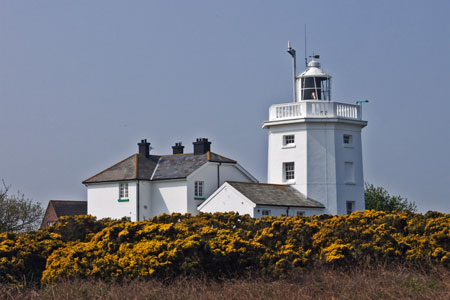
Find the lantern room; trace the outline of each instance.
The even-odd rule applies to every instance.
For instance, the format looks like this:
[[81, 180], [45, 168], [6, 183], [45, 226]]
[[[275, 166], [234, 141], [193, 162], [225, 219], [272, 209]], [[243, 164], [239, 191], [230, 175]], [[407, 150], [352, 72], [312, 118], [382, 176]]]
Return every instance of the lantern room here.
[[326, 73], [322, 71], [320, 63], [316, 59], [320, 58], [316, 54], [311, 61], [307, 65], [308, 68], [296, 78], [297, 84], [297, 89], [298, 101], [309, 100], [314, 100], [331, 101], [331, 76]]

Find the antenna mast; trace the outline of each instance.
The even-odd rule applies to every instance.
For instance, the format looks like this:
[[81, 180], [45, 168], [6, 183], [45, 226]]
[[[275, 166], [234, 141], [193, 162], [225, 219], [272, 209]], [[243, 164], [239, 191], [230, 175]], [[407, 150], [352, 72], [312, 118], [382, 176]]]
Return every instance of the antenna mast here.
[[288, 41], [288, 47], [287, 52], [292, 56], [293, 60], [293, 90], [294, 102], [297, 102], [297, 98], [296, 79], [296, 51], [295, 49], [291, 47], [290, 41]]
[[308, 67], [307, 60], [307, 38], [306, 25], [305, 23], [304, 30], [304, 40], [305, 38], [304, 42], [305, 54], [304, 52], [305, 56], [305, 65], [306, 69]]

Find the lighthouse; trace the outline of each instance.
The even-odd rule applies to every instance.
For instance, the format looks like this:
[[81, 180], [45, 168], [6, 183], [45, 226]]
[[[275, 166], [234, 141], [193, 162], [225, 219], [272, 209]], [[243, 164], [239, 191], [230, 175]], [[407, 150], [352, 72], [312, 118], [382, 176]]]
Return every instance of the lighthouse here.
[[263, 123], [262, 127], [268, 131], [268, 183], [290, 185], [310, 199], [322, 203], [325, 207], [323, 213], [338, 214], [345, 214], [365, 209], [361, 131], [368, 123], [362, 119], [361, 105], [333, 101], [331, 90], [331, 76], [322, 70], [319, 55], [313, 55], [307, 62], [306, 69], [300, 74], [296, 74], [295, 57], [295, 50], [289, 46], [288, 51], [294, 58], [294, 71], [293, 78], [294, 86], [293, 101], [289, 103], [275, 104], [269, 108], [269, 119]]

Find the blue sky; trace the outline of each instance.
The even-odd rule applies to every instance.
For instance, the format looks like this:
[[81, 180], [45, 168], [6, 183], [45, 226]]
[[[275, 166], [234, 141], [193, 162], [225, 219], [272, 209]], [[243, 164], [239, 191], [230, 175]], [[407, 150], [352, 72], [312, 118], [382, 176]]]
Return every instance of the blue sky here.
[[262, 182], [266, 181], [267, 163], [267, 134], [260, 126], [267, 117], [270, 104], [292, 102], [291, 59], [286, 52], [287, 40], [291, 41], [300, 58], [299, 72], [302, 68], [304, 27], [307, 23], [309, 54], [320, 53], [323, 67], [333, 76], [332, 100], [351, 103], [364, 99], [371, 101], [364, 108], [364, 117], [370, 123], [363, 131], [363, 152], [365, 180], [416, 202], [420, 211], [437, 210], [450, 212], [450, 101], [449, 93], [450, 47], [450, 1], [111, 1], [2, 1], [0, 6], [0, 175], [12, 188], [45, 205], [51, 199], [86, 199], [86, 190], [80, 181], [137, 151], [136, 142], [147, 137], [157, 154], [169, 154], [174, 143], [181, 140], [189, 152], [196, 137], [209, 137], [213, 151], [235, 159]]

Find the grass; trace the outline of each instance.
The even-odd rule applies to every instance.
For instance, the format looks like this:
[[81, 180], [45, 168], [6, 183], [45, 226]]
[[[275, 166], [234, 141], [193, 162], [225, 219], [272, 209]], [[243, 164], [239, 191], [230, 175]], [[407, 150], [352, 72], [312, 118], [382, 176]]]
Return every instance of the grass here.
[[340, 270], [322, 267], [302, 272], [298, 271], [290, 274], [284, 278], [275, 280], [266, 278], [262, 276], [248, 276], [243, 279], [227, 279], [220, 281], [183, 277], [177, 278], [165, 283], [157, 280], [116, 282], [110, 282], [86, 280], [63, 281], [55, 284], [38, 287], [16, 287], [5, 285], [0, 285], [0, 298], [5, 299], [111, 299], [156, 299], [160, 300], [179, 299], [234, 299], [238, 300], [267, 299], [279, 300], [296, 299], [312, 299], [316, 300], [325, 299], [353, 299], [357, 300], [374, 299], [450, 299], [450, 270], [443, 268], [436, 268], [429, 270], [401, 266], [387, 267], [379, 267], [367, 269], [356, 268], [349, 270]]

